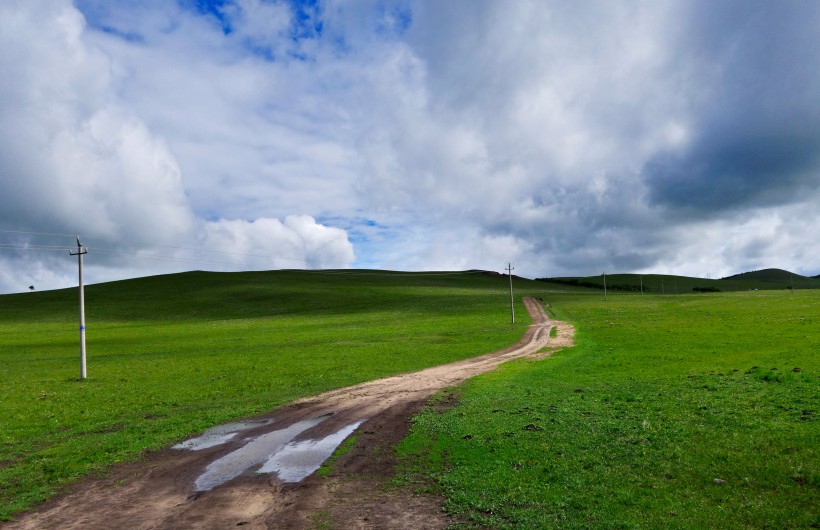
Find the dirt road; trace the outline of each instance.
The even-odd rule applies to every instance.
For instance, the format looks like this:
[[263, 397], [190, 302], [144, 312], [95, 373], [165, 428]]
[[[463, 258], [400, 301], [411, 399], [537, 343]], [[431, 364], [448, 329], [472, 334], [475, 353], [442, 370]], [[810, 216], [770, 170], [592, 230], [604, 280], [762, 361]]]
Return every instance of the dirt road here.
[[[268, 417], [255, 419], [241, 434], [216, 445], [193, 451], [170, 448], [147, 456], [143, 461], [116, 467], [106, 478], [90, 479], [71, 488], [67, 493], [1, 528], [29, 529], [56, 528], [110, 529], [223, 528], [244, 527], [256, 529], [333, 527], [338, 528], [442, 528], [449, 524], [436, 498], [386, 490], [379, 485], [394, 467], [392, 447], [406, 435], [410, 418], [434, 392], [490, 370], [507, 361], [526, 356], [546, 356], [552, 350], [572, 345], [574, 330], [570, 325], [549, 319], [541, 303], [531, 298], [524, 298], [533, 323], [518, 343], [498, 352], [416, 372], [386, 378], [302, 399], [271, 413]], [[317, 440], [361, 422], [354, 447], [334, 464], [334, 472], [325, 477], [310, 476], [298, 483], [284, 483], [276, 475], [255, 473], [255, 468], [238, 468], [237, 475], [221, 483], [215, 465], [230, 461], [243, 445], [294, 428], [300, 422], [313, 422], [290, 441]], [[550, 338], [551, 327], [557, 327], [557, 337]]]

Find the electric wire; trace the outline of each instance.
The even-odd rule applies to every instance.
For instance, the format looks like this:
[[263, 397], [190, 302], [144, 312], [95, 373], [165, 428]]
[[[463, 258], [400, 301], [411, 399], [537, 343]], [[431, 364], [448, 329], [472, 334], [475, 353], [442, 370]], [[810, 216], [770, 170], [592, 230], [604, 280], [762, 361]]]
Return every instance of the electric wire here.
[[[482, 270], [448, 271], [393, 271], [374, 269], [344, 269], [347, 263], [337, 262], [325, 262], [322, 266], [341, 265], [341, 269], [332, 270], [324, 269], [292, 269], [280, 268], [279, 270], [300, 272], [314, 274], [352, 276], [388, 276], [392, 277], [421, 275], [430, 276], [445, 276], [465, 274], [481, 274], [487, 272]], [[134, 250], [124, 250], [84, 245], [89, 252], [106, 255], [131, 257], [148, 260], [191, 264], [196, 265], [216, 265], [241, 269], [248, 264], [191, 257], [172, 256], [153, 254], [148, 254]], [[197, 252], [273, 260], [295, 261], [305, 263], [306, 259], [280, 256], [224, 251], [220, 250], [164, 245], [143, 244], [142, 247], [165, 248], [193, 252]], [[0, 243], [0, 250], [49, 251], [71, 251], [73, 247], [65, 246], [10, 243]], [[78, 237], [73, 234], [69, 234], [0, 229], [0, 233], [66, 237]], [[88, 242], [100, 241], [92, 239]]]
[[32, 235], [44, 235], [49, 236], [70, 237], [76, 237], [76, 234], [65, 234], [53, 233], [39, 232], [16, 230], [10, 230], [0, 229], [0, 232], [5, 233], [14, 233]]
[[165, 261], [198, 264], [223, 265], [236, 266], [236, 263], [214, 261], [191, 259], [167, 256], [160, 256], [147, 254], [136, 252], [101, 250], [103, 249], [90, 248], [88, 253], [92, 254], [96, 253], [108, 255], [117, 255], [157, 261]]
[[298, 258], [292, 258], [280, 256], [276, 256], [256, 254], [245, 253], [205, 249], [164, 245], [145, 245], [143, 246], [152, 247], [174, 249], [198, 252], [214, 253], [247, 257], [255, 257], [269, 259], [279, 259], [293, 261], [303, 261]]
[[0, 244], [0, 249], [17, 250], [53, 250], [68, 251], [71, 249], [66, 246], [50, 246], [30, 245], [26, 246], [18, 245], [4, 244]]

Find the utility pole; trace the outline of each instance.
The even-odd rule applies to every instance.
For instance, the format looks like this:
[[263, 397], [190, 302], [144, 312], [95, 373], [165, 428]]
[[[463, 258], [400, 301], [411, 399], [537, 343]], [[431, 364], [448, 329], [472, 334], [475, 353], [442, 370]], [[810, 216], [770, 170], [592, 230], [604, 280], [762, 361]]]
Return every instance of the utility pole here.
[[83, 256], [87, 251], [80, 242], [79, 236], [77, 236], [77, 252], [69, 252], [72, 256], [77, 254], [78, 258], [79, 284], [79, 304], [80, 312], [79, 317], [80, 329], [80, 379], [84, 381], [87, 377], [86, 362], [85, 318], [84, 299], [83, 268]]
[[665, 294], [664, 281], [665, 280], [661, 279], [662, 289], [662, 294]]
[[605, 302], [607, 299], [607, 294], [606, 279], [606, 275], [604, 270], [602, 273], [603, 277], [604, 292], [605, 298]]
[[515, 269], [508, 262], [508, 266], [506, 269], [508, 273], [509, 277], [510, 292], [511, 310], [511, 320], [514, 325], [515, 321], [514, 304], [513, 289], [511, 271]]
[[643, 292], [642, 275], [640, 275], [640, 291], [641, 295], [645, 294]]

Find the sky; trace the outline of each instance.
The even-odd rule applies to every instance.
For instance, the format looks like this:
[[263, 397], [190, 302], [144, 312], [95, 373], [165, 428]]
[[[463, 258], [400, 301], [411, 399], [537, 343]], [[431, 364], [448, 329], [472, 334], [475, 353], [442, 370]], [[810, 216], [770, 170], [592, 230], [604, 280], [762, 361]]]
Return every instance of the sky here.
[[398, 270], [503, 270], [510, 262], [517, 273], [530, 278], [624, 272], [676, 274], [714, 278], [773, 266], [808, 275], [820, 275], [820, 2], [812, 0], [559, 1], [531, 0], [2, 0], [0, 14], [0, 293], [76, 286], [76, 235], [84, 245], [87, 283], [187, 270], [237, 271], [288, 268], [374, 268]]

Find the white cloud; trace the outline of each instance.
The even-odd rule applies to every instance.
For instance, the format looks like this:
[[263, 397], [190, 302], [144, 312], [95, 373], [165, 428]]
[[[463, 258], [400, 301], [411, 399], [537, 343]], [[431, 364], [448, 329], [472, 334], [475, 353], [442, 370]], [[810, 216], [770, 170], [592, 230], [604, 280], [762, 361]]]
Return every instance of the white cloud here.
[[279, 55], [284, 51], [280, 48], [286, 43], [291, 24], [291, 10], [289, 5], [284, 2], [264, 2], [260, 0], [239, 0], [234, 4], [227, 4], [221, 8], [234, 31], [232, 37], [242, 40], [254, 47], [260, 48], [274, 56]]
[[[248, 245], [249, 253], [278, 257], [261, 261], [268, 267], [348, 266], [354, 258], [345, 231], [317, 224], [310, 216], [290, 214], [283, 221], [239, 209], [220, 213], [218, 222], [200, 218], [191, 203], [189, 187], [192, 179], [184, 175], [170, 144], [139, 117], [140, 108], [120, 96], [132, 78], [131, 63], [120, 63], [97, 41], [89, 39], [84, 17], [68, 1], [8, 2], [0, 6], [0, 36], [5, 74], [0, 84], [0, 168], [4, 191], [0, 198], [0, 227], [31, 232], [75, 231], [100, 251], [90, 260], [88, 277], [91, 281], [194, 267], [203, 257], [169, 249], [159, 253], [157, 245], [184, 247], [218, 244], [232, 253]], [[51, 253], [43, 257], [31, 249], [4, 249], [0, 259], [0, 290], [20, 290], [22, 283], [48, 288], [66, 285], [65, 261]], [[232, 254], [228, 263], [237, 268], [258, 267], [258, 258]], [[335, 162], [333, 145], [325, 151], [312, 145], [306, 149]], [[270, 200], [252, 184], [246, 195], [265, 201]], [[155, 258], [144, 267], [134, 266], [135, 259]], [[21, 246], [31, 239], [16, 235], [12, 242]], [[192, 135], [209, 133], [207, 127], [191, 130]], [[59, 244], [70, 246], [72, 241], [60, 237]], [[229, 215], [252, 220], [230, 221]], [[155, 261], [160, 257], [184, 261]]]
[[[760, 2], [743, 9], [709, 2], [611, 3], [452, 1], [325, 1], [313, 6], [282, 1], [234, 0], [204, 12], [194, 3], [76, 0], [88, 23], [68, 1], [9, 1], [0, 6], [4, 77], [0, 82], [0, 167], [6, 194], [0, 198], [2, 227], [49, 231], [68, 226], [93, 238], [125, 238], [138, 244], [132, 250], [150, 254], [149, 242], [189, 248], [217, 244], [231, 250], [223, 266], [333, 266], [354, 260], [366, 266], [428, 269], [485, 267], [500, 270], [508, 261], [528, 275], [600, 274], [600, 270], [728, 273], [764, 265], [798, 267], [817, 274], [819, 249], [800, 221], [817, 216], [817, 74], [804, 66], [817, 56], [816, 7]], [[237, 255], [254, 248], [297, 261], [253, 263]], [[106, 277], [143, 271], [108, 258]], [[746, 226], [758, 227], [753, 238], [735, 234]], [[197, 255], [179, 251], [175, 257], [195, 260]], [[746, 168], [738, 175], [726, 166]]]
[[287, 216], [283, 223], [276, 219], [261, 218], [251, 222], [238, 220], [222, 220], [205, 223], [202, 247], [230, 253], [229, 258], [241, 264], [248, 257], [263, 258], [257, 262], [269, 268], [347, 268], [355, 258], [352, 246], [344, 230], [320, 225], [311, 216], [300, 216]]
[[12, 47], [16, 53], [6, 57], [10, 75], [0, 87], [0, 144], [4, 182], [10, 184], [0, 199], [3, 212], [0, 216], [5, 223], [34, 229], [52, 226], [70, 227], [93, 237], [120, 238], [163, 242], [185, 235], [190, 228], [192, 220], [176, 162], [164, 141], [151, 133], [140, 120], [115, 104], [108, 91], [111, 63], [101, 50], [86, 46], [81, 39], [84, 23], [82, 16], [69, 5], [56, 6], [54, 1], [20, 5], [4, 4], [1, 19], [4, 53]]

